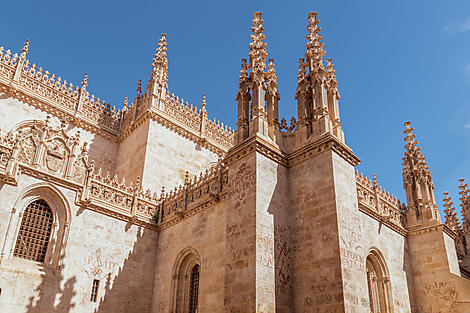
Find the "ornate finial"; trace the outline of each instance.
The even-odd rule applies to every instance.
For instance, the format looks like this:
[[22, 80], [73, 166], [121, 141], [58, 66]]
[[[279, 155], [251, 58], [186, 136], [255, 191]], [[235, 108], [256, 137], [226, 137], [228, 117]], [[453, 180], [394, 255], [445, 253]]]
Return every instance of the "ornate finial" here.
[[128, 103], [128, 96], [126, 93], [123, 105], [123, 110], [126, 109], [127, 109]]
[[298, 99], [299, 94], [304, 93], [308, 91], [308, 86], [306, 68], [305, 60], [303, 58], [299, 58], [299, 63], [297, 81], [297, 88], [296, 92], [295, 99]]
[[326, 53], [323, 48], [323, 42], [320, 42], [323, 36], [318, 33], [322, 30], [318, 25], [319, 21], [317, 18], [317, 12], [309, 12], [308, 21], [308, 33], [306, 37], [307, 40], [305, 57], [309, 66], [311, 71], [313, 71], [317, 74], [321, 75], [324, 71], [323, 61], [322, 63], [323, 58]]
[[277, 86], [278, 88], [276, 73], [275, 74], [275, 69], [274, 60], [271, 58], [268, 63], [267, 81], [267, 85], [269, 93], [273, 94], [278, 92]]
[[265, 39], [265, 35], [263, 33], [264, 28], [263, 23], [261, 12], [255, 12], [254, 14], [252, 31], [253, 33], [251, 36], [252, 41], [249, 47], [250, 50], [249, 55], [249, 64], [248, 68], [252, 70], [253, 78], [253, 84], [260, 84], [264, 82], [266, 65], [265, 60], [267, 56], [266, 48], [267, 44], [263, 40]]
[[444, 192], [444, 200], [443, 198], [444, 203], [445, 211], [444, 209], [445, 215], [445, 222], [449, 227], [455, 231], [459, 231], [461, 228], [461, 226], [458, 220], [457, 215], [453, 206], [454, 202], [451, 202], [452, 198], [448, 196], [448, 192]]
[[206, 96], [204, 93], [202, 101], [201, 109], [205, 111], [206, 109]]
[[30, 44], [30, 42], [31, 41], [27, 40], [26, 41], [22, 49], [21, 48], [22, 54], [20, 55], [24, 56], [28, 53]]
[[410, 126], [411, 122], [409, 121], [407, 121], [404, 123], [405, 129], [403, 132], [403, 134], [407, 134], [406, 135], [404, 140], [408, 143], [405, 146], [406, 150], [409, 152], [416, 149], [416, 144], [419, 142], [417, 142], [413, 139], [417, 136], [413, 133], [414, 128]]
[[337, 81], [335, 73], [334, 65], [332, 62], [332, 58], [328, 58], [327, 60], [326, 73], [326, 83], [327, 85], [332, 91], [337, 92]]
[[[468, 213], [470, 213], [470, 212], [467, 211], [470, 209], [470, 202], [469, 191], [467, 188], [468, 185], [464, 183], [464, 179], [463, 178], [459, 179], [460, 184], [459, 187], [460, 190], [459, 193], [461, 196], [462, 197], [458, 199], [461, 200], [461, 204], [460, 205], [462, 209], [462, 214], [465, 216], [463, 217], [467, 217]], [[470, 219], [470, 216], [468, 216], [469, 217]]]
[[238, 101], [238, 95], [242, 94], [244, 95], [249, 93], [249, 88], [250, 88], [249, 84], [249, 80], [247, 64], [247, 59], [243, 58], [241, 64], [240, 74], [239, 79], [239, 89], [236, 100], [237, 99]]
[[153, 59], [153, 66], [154, 70], [152, 76], [156, 77], [162, 83], [166, 84], [167, 80], [168, 70], [167, 49], [166, 34], [162, 32], [162, 37], [160, 38], [156, 52]]
[[375, 172], [373, 175], [373, 186], [374, 188], [378, 186], [378, 183], [377, 178]]
[[88, 75], [86, 72], [82, 81], [82, 88], [86, 88], [88, 85]]
[[141, 80], [138, 81], [137, 92], [137, 96], [140, 96], [142, 92], [141, 87]]

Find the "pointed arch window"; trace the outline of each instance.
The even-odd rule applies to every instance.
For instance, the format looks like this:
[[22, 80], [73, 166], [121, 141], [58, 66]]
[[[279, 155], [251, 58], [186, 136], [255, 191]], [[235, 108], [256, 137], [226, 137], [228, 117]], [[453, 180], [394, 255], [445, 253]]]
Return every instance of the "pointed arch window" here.
[[189, 308], [188, 312], [191, 313], [196, 313], [197, 311], [198, 302], [199, 276], [199, 266], [197, 263], [193, 268], [191, 272], [190, 284], [189, 297]]
[[366, 270], [368, 289], [370, 308], [371, 313], [388, 313], [392, 312], [391, 307], [391, 294], [390, 281], [386, 265], [380, 253], [376, 251], [372, 251], [366, 259]]
[[38, 262], [44, 262], [50, 237], [53, 223], [53, 217], [51, 209], [47, 203], [44, 200], [40, 199], [29, 204], [25, 210], [23, 216], [18, 234], [14, 252], [14, 256]]

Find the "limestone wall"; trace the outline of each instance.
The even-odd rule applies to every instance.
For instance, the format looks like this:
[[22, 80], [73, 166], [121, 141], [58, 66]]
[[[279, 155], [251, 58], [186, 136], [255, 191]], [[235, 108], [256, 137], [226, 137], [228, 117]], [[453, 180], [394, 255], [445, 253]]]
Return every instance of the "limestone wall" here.
[[[256, 180], [257, 226], [257, 241], [259, 260], [257, 267], [257, 279], [265, 285], [270, 286], [275, 294], [268, 294], [269, 297], [275, 300], [275, 312], [292, 312], [291, 304], [292, 292], [292, 279], [293, 253], [291, 239], [290, 210], [288, 175], [288, 169], [263, 155], [259, 154], [257, 156]], [[263, 299], [264, 295], [260, 293], [260, 303]], [[257, 286], [262, 284], [257, 282]], [[260, 287], [259, 292], [263, 292]], [[264, 271], [260, 270], [265, 267]]]
[[338, 232], [332, 160], [332, 151], [326, 151], [291, 168], [289, 173], [292, 211], [292, 236], [294, 251], [293, 282], [293, 312], [342, 312], [344, 304], [343, 297], [342, 278]]
[[368, 215], [359, 211], [357, 204], [357, 197], [356, 184], [353, 167], [337, 154], [333, 154], [333, 166], [336, 200], [338, 213], [339, 239], [345, 307], [345, 312], [370, 312], [366, 271], [366, 258], [371, 250], [377, 251], [384, 259], [389, 272], [391, 288], [393, 312], [411, 312], [410, 299], [407, 275], [409, 275], [409, 266], [405, 246], [405, 237]]
[[[0, 129], [7, 132], [14, 129], [17, 124], [26, 120], [32, 120], [36, 119], [45, 121], [47, 115], [51, 116], [51, 123], [55, 126], [60, 124], [59, 119], [45, 112], [9, 96], [5, 94], [0, 94]], [[90, 159], [95, 159], [95, 168], [102, 168], [104, 172], [109, 171], [111, 175], [115, 175], [115, 170], [118, 148], [118, 144], [102, 136], [83, 129], [70, 124], [72, 127], [68, 129], [70, 132], [80, 131], [81, 142], [87, 142], [89, 145], [89, 153]]]
[[180, 184], [184, 181], [185, 173], [187, 170], [191, 175], [191, 177], [207, 168], [213, 162], [217, 162], [217, 155], [202, 147], [201, 145], [181, 136], [175, 132], [161, 125], [154, 121], [150, 121], [145, 158], [144, 172], [142, 181], [144, 188], [150, 188], [156, 191], [160, 191], [163, 186], [168, 190]]
[[[158, 313], [173, 312], [172, 308], [175, 304], [174, 294], [176, 263], [183, 252], [189, 249], [197, 253], [200, 263], [199, 298], [198, 312], [222, 312], [224, 303], [225, 235], [225, 217], [227, 201], [219, 203], [168, 228], [160, 230], [156, 258], [156, 268], [152, 312]], [[183, 304], [183, 299], [178, 297], [177, 301]], [[183, 293], [188, 294], [188, 289]]]
[[[126, 313], [149, 312], [152, 298], [152, 288], [155, 266], [155, 249], [157, 234], [153, 231], [141, 228], [122, 221], [75, 205], [76, 191], [60, 186], [46, 187], [50, 184], [29, 176], [21, 175], [18, 187], [0, 184], [0, 236], [2, 244], [3, 258], [0, 268], [0, 287], [2, 291], [0, 299], [0, 311], [20, 313], [49, 312], [119, 312]], [[69, 229], [64, 241], [64, 253], [60, 255], [58, 267], [50, 267], [44, 264], [13, 257], [12, 251], [14, 247], [21, 214], [24, 208], [20, 195], [23, 191], [36, 184], [41, 184], [41, 190], [52, 190], [46, 197], [55, 194], [64, 201], [64, 206], [68, 208]], [[100, 279], [97, 303], [90, 301], [93, 279]], [[16, 212], [12, 214], [12, 209], [16, 205]]]
[[144, 168], [148, 142], [149, 120], [146, 120], [123, 140], [120, 144], [116, 164], [116, 172], [119, 177], [124, 177], [127, 182], [135, 184], [138, 177], [143, 178]]

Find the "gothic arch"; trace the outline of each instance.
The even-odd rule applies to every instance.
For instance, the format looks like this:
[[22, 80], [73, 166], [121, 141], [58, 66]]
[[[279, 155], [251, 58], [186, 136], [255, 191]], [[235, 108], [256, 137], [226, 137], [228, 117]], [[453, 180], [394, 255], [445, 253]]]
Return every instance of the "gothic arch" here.
[[9, 224], [7, 228], [7, 232], [2, 250], [6, 252], [7, 259], [12, 259], [24, 213], [29, 204], [39, 200], [46, 202], [52, 213], [52, 227], [47, 246], [44, 262], [45, 265], [54, 268], [58, 268], [61, 264], [62, 258], [65, 252], [66, 243], [70, 226], [71, 216], [70, 207], [65, 197], [59, 189], [48, 183], [38, 183], [29, 186], [23, 190], [17, 198], [12, 209]]
[[201, 270], [201, 265], [199, 253], [193, 247], [189, 247], [180, 252], [180, 253], [177, 257], [172, 271], [171, 288], [171, 303], [170, 312], [177, 313], [187, 313], [190, 303], [190, 297], [192, 290], [192, 274], [196, 268], [198, 272], [198, 277]]
[[389, 271], [382, 253], [377, 248], [371, 248], [365, 260], [368, 291], [370, 307], [371, 313], [393, 313], [391, 288]]

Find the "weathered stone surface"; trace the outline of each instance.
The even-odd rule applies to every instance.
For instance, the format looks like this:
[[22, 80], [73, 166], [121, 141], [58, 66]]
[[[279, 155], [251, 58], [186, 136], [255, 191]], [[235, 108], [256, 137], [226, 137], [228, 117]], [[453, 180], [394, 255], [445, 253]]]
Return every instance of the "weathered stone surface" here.
[[261, 12], [255, 12], [248, 60], [243, 59], [239, 79], [237, 125], [235, 133], [219, 122], [208, 118], [205, 96], [199, 110], [168, 91], [168, 68], [166, 34], [160, 39], [145, 92], [140, 82], [133, 102], [126, 96], [122, 110], [117, 110], [87, 91], [88, 75], [77, 88], [28, 62], [28, 41], [18, 56], [0, 47], [0, 268], [0, 312], [112, 313], [278, 312], [425, 313], [470, 311], [470, 259], [470, 192], [462, 178], [460, 187], [463, 221], [461, 225], [449, 196], [445, 197], [445, 225], [441, 222], [434, 196], [433, 178], [409, 122], [405, 123], [406, 144], [403, 166], [403, 180], [407, 198], [407, 206], [381, 188], [374, 174], [372, 181], [353, 170], [360, 161], [346, 144], [339, 116], [339, 94], [332, 59], [322, 62], [325, 55], [317, 14], [309, 13], [305, 59], [300, 59], [296, 95], [298, 110], [297, 120], [279, 120], [279, 95], [273, 58], [266, 67], [267, 49]]

